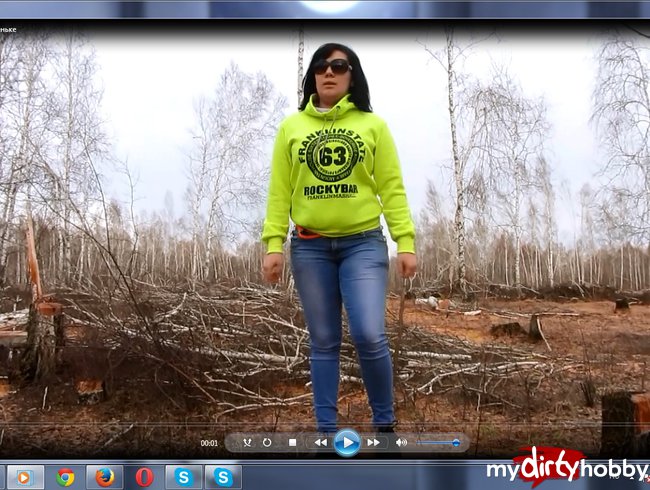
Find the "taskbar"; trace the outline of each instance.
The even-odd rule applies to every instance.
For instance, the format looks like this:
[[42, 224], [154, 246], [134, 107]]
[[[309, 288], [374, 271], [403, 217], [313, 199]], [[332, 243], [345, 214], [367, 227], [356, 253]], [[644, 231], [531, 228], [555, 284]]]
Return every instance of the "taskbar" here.
[[[339, 490], [371, 488], [375, 490], [429, 490], [439, 488], [465, 490], [479, 489], [484, 490], [531, 488], [531, 483], [542, 483], [546, 478], [523, 479], [512, 460], [394, 460], [371, 461], [351, 459], [302, 461], [277, 460], [273, 461], [241, 460], [154, 460], [46, 460], [0, 461], [0, 490], [49, 490], [65, 488], [72, 490], [126, 490], [137, 489], [160, 490], [214, 490], [224, 488], [236, 490], [278, 490], [282, 489]], [[613, 467], [609, 461], [609, 472], [600, 471], [608, 468], [607, 464], [591, 461], [574, 480], [554, 480], [546, 485], [550, 488], [568, 488], [575, 490], [599, 488], [647, 488], [649, 461], [630, 461]], [[611, 472], [614, 467], [621, 473]]]

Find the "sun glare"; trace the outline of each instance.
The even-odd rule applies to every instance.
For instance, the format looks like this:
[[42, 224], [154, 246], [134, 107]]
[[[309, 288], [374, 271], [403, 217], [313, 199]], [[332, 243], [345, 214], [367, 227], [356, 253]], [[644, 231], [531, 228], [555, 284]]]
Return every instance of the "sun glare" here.
[[344, 11], [349, 9], [356, 5], [359, 1], [302, 1], [301, 3], [307, 7], [315, 11], [323, 13], [336, 13]]

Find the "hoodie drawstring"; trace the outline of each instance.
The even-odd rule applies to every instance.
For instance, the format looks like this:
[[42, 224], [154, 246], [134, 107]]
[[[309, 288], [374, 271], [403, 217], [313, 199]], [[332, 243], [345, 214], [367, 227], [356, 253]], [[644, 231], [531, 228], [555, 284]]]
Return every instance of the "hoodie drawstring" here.
[[329, 136], [332, 130], [336, 120], [337, 114], [339, 110], [339, 106], [337, 105], [334, 112], [333, 118], [327, 133], [324, 141], [323, 141], [321, 147], [321, 139], [327, 120], [328, 119], [324, 118], [323, 126], [322, 126], [317, 143], [317, 148], [319, 152], [319, 164], [323, 158], [323, 153], [329, 138]]

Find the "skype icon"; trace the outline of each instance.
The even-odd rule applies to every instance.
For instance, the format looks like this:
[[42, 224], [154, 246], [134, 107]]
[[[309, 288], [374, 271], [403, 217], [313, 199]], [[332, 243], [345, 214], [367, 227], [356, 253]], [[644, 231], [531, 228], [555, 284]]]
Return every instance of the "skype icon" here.
[[205, 476], [205, 489], [212, 490], [227, 488], [235, 490], [242, 489], [242, 469], [241, 465], [206, 465]]

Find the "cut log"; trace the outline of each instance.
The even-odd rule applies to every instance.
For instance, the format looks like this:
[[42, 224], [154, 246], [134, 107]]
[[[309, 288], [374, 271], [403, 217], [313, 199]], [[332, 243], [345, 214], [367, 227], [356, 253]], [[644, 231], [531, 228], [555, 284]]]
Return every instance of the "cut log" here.
[[476, 316], [481, 314], [483, 312], [480, 310], [473, 310], [475, 311], [469, 311], [463, 312], [461, 313], [465, 316]]
[[641, 457], [646, 458], [650, 455], [650, 431], [646, 431], [639, 434], [635, 435], [633, 445], [632, 454], [637, 457]]
[[12, 386], [7, 377], [2, 376], [1, 378], [0, 376], [0, 399], [5, 397], [16, 391], [12, 390]]
[[650, 290], [640, 290], [642, 291], [637, 291], [631, 292], [626, 294], [628, 298], [633, 298], [640, 303], [646, 305], [650, 304]]
[[69, 344], [66, 348], [66, 352], [65, 361], [70, 371], [74, 373], [74, 384], [77, 395], [79, 404], [88, 405], [96, 404], [107, 400], [109, 396], [109, 388], [111, 377], [108, 356], [111, 350], [104, 346], [98, 346]]
[[602, 396], [601, 456], [610, 458], [631, 457], [648, 457], [644, 442], [647, 438], [647, 434], [650, 430], [650, 393], [620, 391]]
[[97, 404], [105, 400], [107, 397], [104, 381], [99, 379], [79, 379], [75, 381], [75, 387], [78, 397], [78, 403], [84, 405], [92, 405]]
[[418, 305], [425, 305], [429, 306], [434, 309], [438, 309], [438, 300], [437, 298], [433, 296], [429, 296], [428, 298], [416, 298], [415, 300], [415, 304]]
[[437, 306], [436, 309], [443, 312], [447, 312], [449, 310], [454, 307], [454, 305], [452, 301], [448, 299], [442, 299], [437, 302]]

